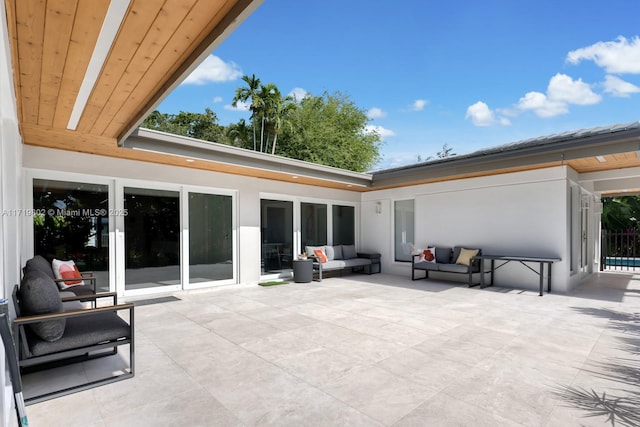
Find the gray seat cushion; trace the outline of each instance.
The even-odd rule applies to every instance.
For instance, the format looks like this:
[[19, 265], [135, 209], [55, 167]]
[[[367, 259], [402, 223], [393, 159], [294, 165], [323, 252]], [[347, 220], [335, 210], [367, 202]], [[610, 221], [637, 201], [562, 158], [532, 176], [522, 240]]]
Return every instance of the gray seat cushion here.
[[419, 262], [414, 264], [413, 267], [415, 269], [425, 270], [432, 271], [436, 271], [439, 269], [439, 265], [436, 263], [422, 261], [424, 262]]
[[67, 319], [67, 324], [63, 336], [58, 340], [54, 342], [49, 342], [38, 339], [32, 336], [29, 339], [29, 348], [34, 356], [40, 356], [66, 350], [85, 347], [103, 342], [115, 340], [121, 338], [131, 338], [131, 330], [126, 321], [113, 312], [105, 312], [87, 316], [74, 317]]
[[346, 268], [361, 266], [369, 265], [371, 264], [371, 260], [370, 259], [362, 258], [351, 258], [353, 259], [344, 260], [345, 266]]
[[346, 261], [344, 260], [332, 260], [330, 261], [325, 262], [327, 263], [322, 263], [322, 269], [324, 270], [328, 270], [345, 268], [346, 266]]
[[[54, 281], [47, 274], [36, 268], [27, 268], [20, 287], [20, 307], [22, 315], [38, 315], [62, 312], [63, 308], [58, 288]], [[38, 336], [45, 341], [55, 341], [60, 339], [64, 335], [66, 319], [56, 319], [29, 324], [30, 329]]]
[[469, 271], [469, 266], [456, 264], [442, 264], [440, 265], [439, 266], [439, 271], [447, 272], [460, 273], [468, 273]]

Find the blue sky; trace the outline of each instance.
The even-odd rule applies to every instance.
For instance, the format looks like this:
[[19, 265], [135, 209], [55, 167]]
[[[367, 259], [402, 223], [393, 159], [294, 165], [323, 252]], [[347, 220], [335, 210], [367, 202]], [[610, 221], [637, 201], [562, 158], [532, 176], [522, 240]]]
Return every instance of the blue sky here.
[[377, 129], [385, 141], [380, 151], [384, 158], [377, 168], [401, 166], [435, 154], [447, 143], [458, 155], [484, 148], [560, 132], [640, 120], [640, 3], [636, 0], [581, 1], [567, 0], [523, 0], [434, 2], [430, 1], [330, 0], [319, 2], [285, 0], [267, 0], [214, 51], [210, 57], [157, 108], [166, 114], [182, 111], [203, 112], [206, 107], [214, 110], [223, 126], [249, 116], [247, 110], [230, 108], [236, 87], [243, 86], [241, 76], [255, 74], [264, 83], [274, 82], [283, 93], [322, 95], [322, 91], [345, 93], [372, 118], [369, 124]]

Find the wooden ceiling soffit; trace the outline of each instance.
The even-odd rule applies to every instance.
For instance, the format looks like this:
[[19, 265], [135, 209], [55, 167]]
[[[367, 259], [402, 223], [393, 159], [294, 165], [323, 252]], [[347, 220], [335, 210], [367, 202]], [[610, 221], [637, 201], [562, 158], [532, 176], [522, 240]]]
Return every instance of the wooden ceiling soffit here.
[[[156, 73], [160, 72], [167, 78], [159, 79], [142, 79], [140, 84], [130, 91], [130, 99], [135, 100], [136, 108], [119, 110], [114, 116], [113, 121], [106, 126], [105, 132], [116, 137], [120, 141], [124, 140], [161, 101], [174, 89], [241, 23], [261, 4], [263, 0], [245, 0], [225, 1], [199, 0], [181, 22], [180, 31], [173, 34], [153, 65]], [[188, 29], [201, 27], [205, 29], [197, 34], [184, 34]], [[213, 16], [211, 11], [212, 5], [219, 9]], [[181, 52], [180, 57], [175, 57], [175, 52]], [[92, 130], [100, 130], [101, 125]]]

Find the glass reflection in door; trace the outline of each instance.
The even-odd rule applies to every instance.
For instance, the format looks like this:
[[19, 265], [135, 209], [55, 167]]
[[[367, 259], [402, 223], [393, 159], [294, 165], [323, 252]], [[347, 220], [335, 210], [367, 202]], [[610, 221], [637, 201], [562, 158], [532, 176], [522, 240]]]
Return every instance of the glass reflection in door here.
[[232, 196], [195, 193], [189, 193], [189, 284], [233, 279], [233, 219]]
[[125, 290], [134, 290], [167, 286], [180, 285], [179, 192], [172, 191], [138, 188], [124, 187], [124, 207], [127, 214], [124, 219], [125, 227]]
[[99, 184], [60, 181], [43, 179], [33, 179], [34, 235], [34, 255], [41, 255], [50, 261], [54, 258], [65, 260], [73, 260], [81, 271], [92, 271], [99, 291], [109, 291], [109, 247], [108, 186]]
[[261, 261], [262, 273], [267, 274], [291, 271], [292, 267], [293, 251], [293, 202], [289, 201], [270, 200], [261, 199], [261, 230], [262, 252]]

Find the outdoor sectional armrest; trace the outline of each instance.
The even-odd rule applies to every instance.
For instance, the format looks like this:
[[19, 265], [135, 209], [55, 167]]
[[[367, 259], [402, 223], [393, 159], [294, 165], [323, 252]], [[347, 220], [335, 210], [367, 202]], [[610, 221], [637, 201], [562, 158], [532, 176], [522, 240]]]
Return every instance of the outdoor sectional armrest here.
[[[97, 294], [97, 282], [96, 277], [92, 275], [88, 276], [84, 276], [81, 272], [82, 277], [80, 278], [84, 281], [90, 282], [93, 288], [93, 292]], [[80, 279], [76, 278], [71, 278], [67, 279], [52, 279], [57, 283], [62, 283], [70, 281], [77, 281]]]
[[76, 310], [38, 315], [21, 316], [14, 319], [14, 325], [23, 325], [35, 323], [47, 320], [52, 320], [69, 318], [83, 316], [88, 316], [106, 312], [115, 312], [124, 310], [128, 310], [133, 314], [134, 307], [134, 303], [127, 303], [125, 304], [113, 305], [101, 307]]
[[61, 298], [62, 302], [76, 301], [80, 301], [84, 302], [89, 301], [96, 301], [100, 298], [112, 298], [112, 305], [117, 305], [117, 292], [107, 292], [105, 293], [99, 293], [92, 295], [85, 295], [75, 296], [63, 297]]

